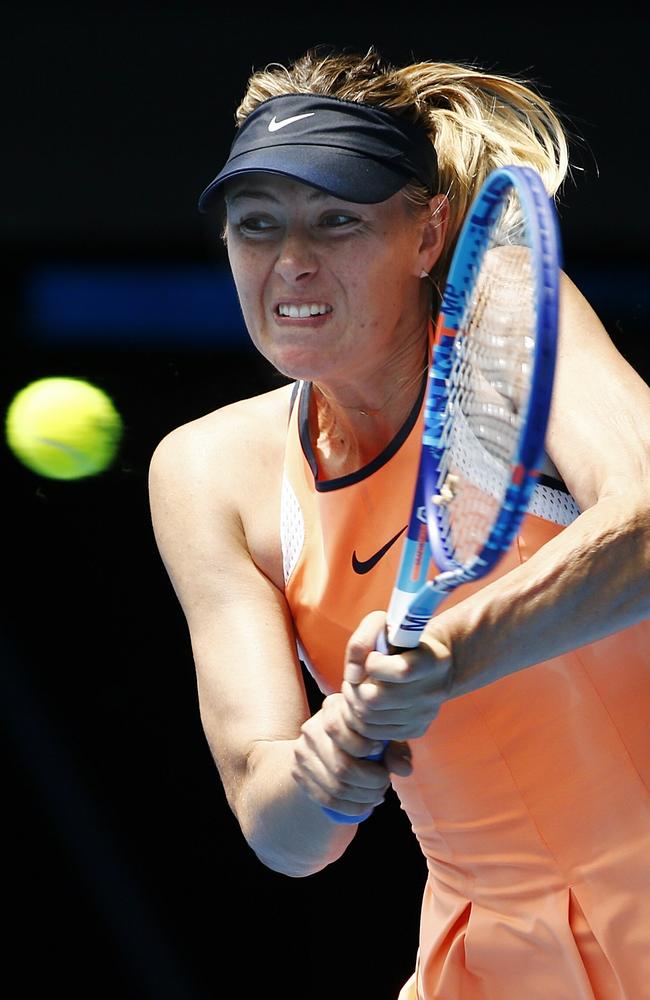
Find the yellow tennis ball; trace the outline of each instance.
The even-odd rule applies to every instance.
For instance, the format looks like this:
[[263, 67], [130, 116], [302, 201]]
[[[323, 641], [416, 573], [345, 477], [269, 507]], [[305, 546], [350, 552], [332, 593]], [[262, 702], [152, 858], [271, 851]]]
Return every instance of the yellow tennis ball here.
[[122, 434], [122, 420], [112, 401], [103, 390], [84, 380], [64, 377], [49, 377], [32, 382], [16, 394], [9, 407], [6, 417], [6, 437], [9, 448], [22, 463], [34, 472], [53, 479], [72, 480], [94, 475], [106, 470], [116, 456]]

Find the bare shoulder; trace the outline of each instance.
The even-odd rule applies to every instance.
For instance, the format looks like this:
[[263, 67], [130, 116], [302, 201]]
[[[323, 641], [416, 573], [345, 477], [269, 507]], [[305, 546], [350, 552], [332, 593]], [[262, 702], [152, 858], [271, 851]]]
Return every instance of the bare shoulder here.
[[170, 456], [176, 461], [183, 460], [185, 473], [197, 460], [203, 466], [206, 461], [221, 459], [244, 460], [241, 449], [259, 451], [260, 456], [276, 445], [282, 447], [286, 432], [291, 386], [284, 386], [279, 389], [257, 396], [237, 401], [180, 426], [168, 433], [158, 445], [152, 458], [153, 464], [164, 463]]
[[174, 429], [161, 440], [151, 457], [149, 486], [154, 526], [160, 530], [168, 515], [177, 523], [179, 509], [187, 512], [186, 517], [206, 519], [206, 523], [242, 530], [252, 558], [278, 586], [281, 580], [278, 527], [282, 472], [291, 394], [291, 385], [230, 404]]

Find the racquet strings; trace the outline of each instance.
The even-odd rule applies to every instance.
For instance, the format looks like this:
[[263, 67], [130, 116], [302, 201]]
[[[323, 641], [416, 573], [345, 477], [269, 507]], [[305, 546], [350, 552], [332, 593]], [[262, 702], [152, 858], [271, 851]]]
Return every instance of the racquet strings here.
[[448, 500], [439, 505], [435, 513], [450, 557], [464, 566], [480, 553], [500, 512], [511, 480], [525, 423], [534, 363], [536, 323], [536, 286], [533, 256], [527, 237], [525, 218], [514, 189], [510, 189], [509, 196], [492, 225], [488, 247], [478, 262], [474, 282], [470, 282], [462, 320], [454, 344], [454, 358], [450, 374], [448, 405], [444, 417], [443, 439], [447, 449], [437, 487]]

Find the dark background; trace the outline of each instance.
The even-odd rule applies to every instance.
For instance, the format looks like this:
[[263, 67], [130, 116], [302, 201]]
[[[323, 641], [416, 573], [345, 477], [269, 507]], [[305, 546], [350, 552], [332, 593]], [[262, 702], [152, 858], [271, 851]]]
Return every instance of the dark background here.
[[315, 43], [378, 49], [396, 61], [428, 58], [469, 62], [532, 78], [566, 118], [574, 135], [574, 181], [565, 190], [561, 207], [566, 267], [589, 296], [619, 347], [646, 378], [648, 226], [647, 190], [646, 17], [617, 7], [605, 21], [540, 7], [511, 19], [457, 6], [454, 13], [423, 5], [381, 14], [371, 5], [315, 8], [265, 5], [151, 4], [6, 5], [1, 16], [3, 131], [0, 202], [3, 297], [0, 400], [4, 409], [25, 383], [48, 374], [86, 377], [111, 393], [127, 427], [119, 459], [104, 476], [67, 484], [44, 479], [24, 469], [4, 447], [0, 459], [5, 506], [1, 716], [5, 756], [3, 909], [6, 922], [2, 979], [18, 976], [13, 996], [30, 997], [56, 987], [69, 996], [204, 1000], [221, 997], [370, 997], [391, 1000], [413, 968], [424, 867], [393, 800], [364, 825], [343, 861], [309, 880], [289, 880], [262, 867], [246, 846], [228, 809], [200, 727], [186, 626], [153, 543], [147, 503], [147, 463], [158, 440], [173, 427], [230, 401], [278, 385], [280, 378], [251, 353], [239, 323], [222, 324], [219, 313], [201, 336], [180, 329], [112, 336], [98, 328], [77, 339], [38, 325], [32, 306], [34, 276], [61, 267], [125, 268], [165, 274], [177, 268], [223, 271], [224, 253], [195, 207], [198, 194], [220, 166], [232, 138], [233, 113], [251, 69], [291, 59]]

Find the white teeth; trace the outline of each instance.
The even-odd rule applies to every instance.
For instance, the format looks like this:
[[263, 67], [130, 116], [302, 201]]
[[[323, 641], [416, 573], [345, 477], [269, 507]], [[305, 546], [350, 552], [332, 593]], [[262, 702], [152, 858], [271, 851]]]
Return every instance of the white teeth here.
[[302, 304], [299, 306], [292, 304], [279, 304], [278, 309], [279, 315], [291, 318], [304, 318], [315, 315], [322, 315], [333, 310], [329, 305], [318, 303], [311, 304]]

